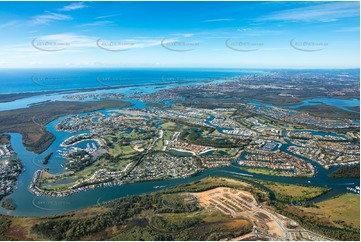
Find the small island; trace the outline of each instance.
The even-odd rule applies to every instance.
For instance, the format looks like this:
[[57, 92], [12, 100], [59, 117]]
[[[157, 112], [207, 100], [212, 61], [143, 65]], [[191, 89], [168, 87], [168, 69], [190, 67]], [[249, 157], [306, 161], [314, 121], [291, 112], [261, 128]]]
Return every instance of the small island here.
[[357, 166], [352, 166], [348, 167], [340, 168], [334, 171], [327, 175], [331, 178], [360, 178], [360, 167], [359, 165]]
[[47, 156], [46, 155], [42, 161], [43, 164], [46, 165], [53, 154], [53, 152], [50, 152]]
[[11, 198], [7, 198], [3, 200], [1, 204], [2, 207], [8, 210], [15, 210], [16, 207], [12, 199]]

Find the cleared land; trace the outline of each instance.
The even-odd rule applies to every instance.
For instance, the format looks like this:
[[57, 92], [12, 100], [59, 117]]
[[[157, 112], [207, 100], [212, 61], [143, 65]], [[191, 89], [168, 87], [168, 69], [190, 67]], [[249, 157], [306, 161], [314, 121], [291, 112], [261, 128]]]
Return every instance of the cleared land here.
[[[302, 222], [306, 221], [313, 231], [318, 230], [316, 225], [338, 228], [347, 228], [344, 226], [353, 226], [357, 220], [359, 197], [355, 200], [354, 194], [350, 194], [316, 204], [322, 209], [314, 212], [312, 207], [308, 208], [285, 205], [278, 207], [277, 203], [272, 203], [269, 199], [266, 192], [248, 183], [230, 179], [210, 177], [202, 180], [170, 188], [148, 195], [132, 196], [114, 200], [105, 204], [59, 216], [47, 218], [20, 218], [4, 216], [0, 216], [1, 225], [0, 232], [0, 238], [6, 239], [31, 240], [215, 240], [226, 239], [248, 240], [259, 237], [263, 240], [277, 239], [300, 240], [331, 240], [316, 233], [304, 229]], [[330, 233], [333, 237], [355, 240], [357, 236], [351, 229], [351, 233], [345, 230], [340, 236], [338, 231]], [[344, 219], [344, 223], [334, 226], [326, 219], [333, 213], [341, 217], [333, 220]], [[294, 217], [299, 224], [288, 226]], [[323, 216], [310, 224], [310, 220], [322, 215]], [[349, 222], [350, 213], [354, 215], [353, 222]], [[347, 214], [346, 209], [352, 210]], [[298, 216], [303, 216], [300, 220]], [[252, 229], [254, 225], [256, 229]], [[331, 209], [336, 204], [335, 208]]]
[[195, 198], [186, 193], [177, 193], [165, 194], [160, 192], [147, 195], [133, 196], [115, 200], [100, 206], [78, 211], [64, 215], [51, 218], [19, 218], [0, 216], [8, 224], [3, 230], [3, 237], [24, 240], [133, 240], [137, 241], [142, 240], [218, 240], [224, 238], [233, 238], [250, 232], [252, 228], [251, 222], [244, 218], [232, 218], [217, 210], [200, 208]]
[[231, 189], [226, 187], [220, 187], [215, 189], [193, 194], [202, 205], [207, 208], [213, 207], [219, 210], [223, 213], [231, 216], [235, 218], [240, 217], [245, 217], [251, 220], [254, 226], [254, 230], [257, 230], [258, 232], [266, 234], [278, 239], [285, 237], [282, 227], [280, 227], [269, 212], [262, 209], [251, 193], [235, 189]]
[[[321, 235], [306, 230], [290, 219], [280, 214], [268, 209], [259, 204], [250, 192], [224, 187], [220, 187], [199, 193], [191, 193], [195, 196], [202, 206], [209, 210], [213, 208], [218, 210], [225, 214], [232, 216], [234, 218], [246, 218], [252, 223], [253, 228], [251, 233], [235, 238], [235, 240], [247, 240], [254, 236], [256, 237], [260, 236], [265, 240], [286, 240], [295, 239], [294, 233], [303, 233], [303, 238], [307, 240], [322, 240], [329, 239]], [[295, 224], [292, 228], [288, 228], [290, 224]]]

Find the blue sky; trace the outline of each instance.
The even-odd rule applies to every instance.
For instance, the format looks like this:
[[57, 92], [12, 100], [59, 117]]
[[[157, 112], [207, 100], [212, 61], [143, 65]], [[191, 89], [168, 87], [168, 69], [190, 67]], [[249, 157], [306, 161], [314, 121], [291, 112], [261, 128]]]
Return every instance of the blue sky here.
[[360, 37], [359, 2], [0, 2], [0, 68], [24, 67], [28, 68], [121, 67], [171, 67], [242, 68], [354, 68], [360, 66]]

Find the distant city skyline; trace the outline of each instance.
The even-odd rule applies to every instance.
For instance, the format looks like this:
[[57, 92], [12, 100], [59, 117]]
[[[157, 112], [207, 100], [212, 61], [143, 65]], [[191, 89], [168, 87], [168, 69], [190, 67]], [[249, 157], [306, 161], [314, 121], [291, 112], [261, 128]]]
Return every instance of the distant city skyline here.
[[331, 2], [157, 2], [0, 2], [0, 68], [189, 68], [313, 68], [360, 68], [360, 6], [358, 1]]

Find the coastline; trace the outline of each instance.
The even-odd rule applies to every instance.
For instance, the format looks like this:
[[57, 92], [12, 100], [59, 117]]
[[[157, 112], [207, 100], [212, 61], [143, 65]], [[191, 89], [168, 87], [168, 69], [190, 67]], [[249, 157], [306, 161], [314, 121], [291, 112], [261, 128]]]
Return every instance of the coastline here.
[[[125, 101], [111, 100], [104, 100], [102, 101], [80, 102], [67, 102], [57, 101], [34, 106], [31, 107], [7, 111], [0, 111], [0, 122], [2, 122], [2, 126], [0, 129], [0, 133], [5, 133], [14, 132], [22, 134], [22, 141], [25, 147], [36, 154], [40, 154], [46, 150], [54, 141], [55, 137], [53, 134], [46, 130], [45, 126], [52, 121], [56, 120], [57, 118], [81, 112], [88, 112], [106, 109], [107, 108], [112, 108], [129, 107], [134, 105], [133, 103]], [[37, 136], [42, 135], [37, 139], [32, 139], [28, 137]], [[34, 117], [41, 121], [41, 123], [35, 122]], [[16, 125], [13, 124], [17, 121]]]
[[183, 84], [197, 82], [207, 83], [213, 81], [206, 80], [202, 81], [198, 80], [189, 80], [185, 81], [169, 82], [147, 83], [141, 84], [123, 85], [107, 86], [103, 87], [85, 88], [72, 89], [50, 90], [38, 91], [30, 92], [6, 93], [0, 94], [0, 103], [5, 103], [14, 101], [25, 98], [42, 95], [49, 94], [57, 93], [62, 94], [70, 94], [80, 92], [90, 92], [100, 90], [118, 89], [125, 88], [133, 87], [152, 86], [162, 85]]
[[[106, 187], [101, 186], [102, 188], [98, 189], [91, 189], [95, 191], [94, 193], [91, 191], [86, 191], [90, 193], [87, 194], [94, 194], [103, 193], [103, 188], [107, 190], [108, 191], [112, 190], [112, 193], [117, 193], [113, 191], [118, 191], [119, 195], [114, 194], [106, 196], [111, 196], [111, 200], [118, 196], [122, 197], [123, 195], [126, 196], [122, 193], [128, 193], [123, 190], [128, 191], [128, 183], [126, 184], [122, 184], [121, 189], [116, 189], [118, 188], [112, 189], [106, 189]], [[152, 190], [153, 185], [150, 187], [148, 187], [148, 183], [149, 184], [153, 184], [154, 181], [158, 181], [158, 180], [147, 180], [143, 182], [139, 182], [139, 183], [143, 183], [139, 186], [136, 181], [133, 186], [129, 186], [136, 189], [140, 189], [141, 194], [142, 193], [146, 193]], [[219, 169], [211, 169], [208, 171], [204, 171], [205, 174], [216, 174], [219, 176], [223, 177], [225, 175], [219, 173], [223, 173], [222, 168]], [[160, 184], [167, 186], [173, 186], [167, 184], [176, 184], [167, 180], [159, 180], [159, 182], [159, 184], [156, 183], [157, 186]], [[35, 105], [34, 108], [45, 105], [52, 105], [49, 103], [42, 103], [44, 104]], [[269, 179], [269, 177], [265, 176], [255, 176], [257, 177], [261, 177], [261, 179]], [[188, 179], [180, 178], [174, 180], [184, 180], [184, 182], [188, 182]], [[284, 180], [287, 184], [293, 178], [289, 178], [291, 179], [286, 179]], [[196, 177], [197, 180], [202, 178], [203, 176], [202, 175]], [[340, 188], [334, 193], [338, 193], [342, 192]], [[83, 196], [83, 195], [77, 196], [79, 195], [77, 195], [73, 197], [79, 198]], [[92, 206], [87, 202], [86, 201], [85, 206]], [[230, 171], [234, 171], [236, 168], [232, 170], [232, 168], [226, 169]], [[94, 102], [89, 102], [87, 101], [83, 103], [96, 103]], [[76, 210], [79, 205], [74, 205]], [[147, 188], [142, 188], [143, 184], [147, 185], [144, 186]], [[317, 178], [318, 181], [315, 181], [315, 185], [319, 180]], [[331, 186], [332, 186], [336, 185], [332, 183]], [[298, 180], [298, 178], [294, 178], [294, 179]], [[277, 177], [274, 179], [278, 180]], [[68, 211], [66, 207], [65, 210]], [[189, 151], [185, 152], [189, 153]], [[75, 199], [71, 199], [72, 201]], [[320, 182], [323, 183], [323, 181]], [[105, 199], [108, 200], [108, 198]], [[154, 84], [157, 85], [159, 84]], [[70, 102], [65, 102], [68, 103]], [[59, 212], [62, 213], [64, 212]]]

